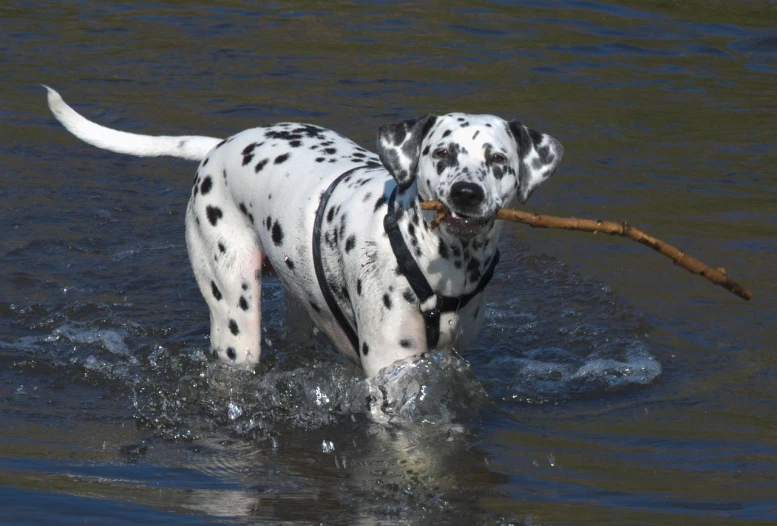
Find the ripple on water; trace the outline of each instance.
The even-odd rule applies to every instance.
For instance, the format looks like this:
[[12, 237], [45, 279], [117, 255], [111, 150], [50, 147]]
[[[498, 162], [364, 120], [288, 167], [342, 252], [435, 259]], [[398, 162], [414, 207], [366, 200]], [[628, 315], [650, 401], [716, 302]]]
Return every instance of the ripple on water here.
[[[248, 440], [277, 441], [276, 425], [310, 430], [362, 419], [394, 426], [431, 424], [446, 432], [460, 432], [477, 421], [479, 415], [494, 403], [519, 411], [515, 404], [557, 402], [598, 395], [654, 382], [661, 375], [661, 366], [649, 351], [645, 323], [598, 282], [570, 273], [566, 266], [548, 257], [527, 253], [507, 257], [495, 284], [485, 328], [475, 348], [460, 358], [457, 354], [431, 353], [421, 359], [404, 360], [380, 372], [375, 378], [364, 380], [360, 368], [332, 352], [324, 341], [305, 349], [284, 347], [283, 333], [267, 332], [265, 341], [280, 345], [265, 350], [261, 367], [255, 372], [233, 370], [206, 358], [207, 339], [189, 340], [185, 331], [176, 339], [167, 332], [156, 334], [126, 320], [105, 305], [36, 307], [25, 316], [31, 328], [40, 334], [4, 344], [39, 362], [46, 362], [61, 374], [70, 377], [74, 369], [129, 398], [138, 423], [160, 437], [186, 441], [202, 437], [207, 430], [222, 429]], [[272, 286], [265, 307], [283, 310]]]

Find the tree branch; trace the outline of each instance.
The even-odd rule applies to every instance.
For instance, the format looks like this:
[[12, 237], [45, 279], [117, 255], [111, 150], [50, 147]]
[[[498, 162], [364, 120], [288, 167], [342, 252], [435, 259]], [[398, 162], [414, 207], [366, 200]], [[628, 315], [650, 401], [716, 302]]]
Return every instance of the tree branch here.
[[[675, 247], [647, 234], [625, 222], [619, 223], [608, 221], [593, 220], [543, 215], [512, 209], [499, 209], [496, 215], [497, 219], [507, 220], [527, 224], [536, 228], [552, 228], [591, 232], [598, 232], [626, 237], [649, 247], [670, 258], [677, 265], [693, 273], [701, 276], [746, 300], [751, 300], [752, 292], [728, 278], [723, 268], [713, 268], [690, 256]], [[445, 207], [438, 201], [427, 201], [421, 204], [424, 210], [434, 210], [439, 211], [429, 229], [435, 229], [448, 213]]]

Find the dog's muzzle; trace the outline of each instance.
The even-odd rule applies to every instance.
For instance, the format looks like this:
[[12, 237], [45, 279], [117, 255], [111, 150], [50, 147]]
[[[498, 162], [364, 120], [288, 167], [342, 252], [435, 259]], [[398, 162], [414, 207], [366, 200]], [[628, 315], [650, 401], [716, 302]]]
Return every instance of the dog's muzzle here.
[[473, 237], [492, 225], [496, 213], [483, 214], [483, 207], [486, 197], [484, 189], [478, 184], [471, 182], [457, 182], [452, 185], [449, 193], [447, 207], [449, 211], [442, 224], [449, 233], [457, 237], [464, 238]]

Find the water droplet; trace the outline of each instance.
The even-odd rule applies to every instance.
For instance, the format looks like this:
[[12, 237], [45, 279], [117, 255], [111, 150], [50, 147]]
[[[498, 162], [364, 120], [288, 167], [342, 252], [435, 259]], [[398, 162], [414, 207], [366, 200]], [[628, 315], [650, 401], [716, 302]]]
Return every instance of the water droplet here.
[[327, 440], [323, 440], [322, 443], [322, 449], [323, 453], [327, 453], [327, 454], [331, 453], [335, 451], [335, 447], [332, 441]]
[[242, 409], [236, 404], [231, 400], [228, 405], [228, 417], [232, 422], [239, 418], [243, 413]]
[[550, 453], [547, 458], [548, 458], [548, 461], [551, 467], [555, 467], [556, 463], [556, 460], [553, 454], [551, 453]]
[[315, 392], [315, 402], [319, 407], [329, 403], [330, 401], [329, 397], [323, 392], [319, 386], [317, 386]]

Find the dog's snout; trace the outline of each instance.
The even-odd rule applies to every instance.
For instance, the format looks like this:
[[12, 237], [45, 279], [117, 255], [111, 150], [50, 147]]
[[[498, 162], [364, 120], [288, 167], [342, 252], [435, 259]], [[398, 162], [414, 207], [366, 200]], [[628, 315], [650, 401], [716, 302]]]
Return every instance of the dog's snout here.
[[451, 204], [463, 211], [473, 210], [480, 206], [485, 199], [485, 193], [482, 187], [476, 183], [468, 182], [457, 182], [452, 185], [450, 192], [450, 196]]

